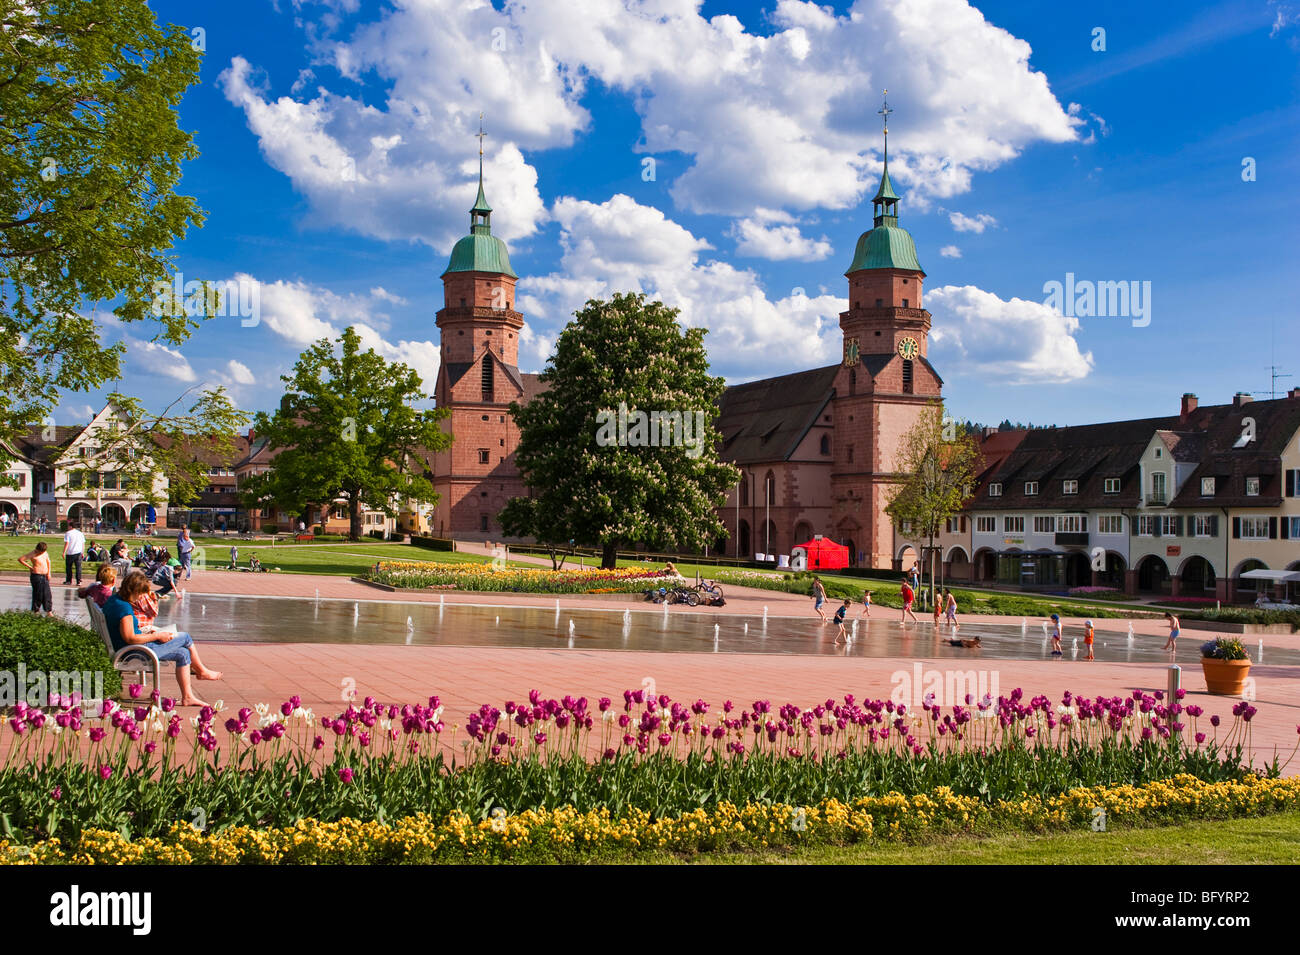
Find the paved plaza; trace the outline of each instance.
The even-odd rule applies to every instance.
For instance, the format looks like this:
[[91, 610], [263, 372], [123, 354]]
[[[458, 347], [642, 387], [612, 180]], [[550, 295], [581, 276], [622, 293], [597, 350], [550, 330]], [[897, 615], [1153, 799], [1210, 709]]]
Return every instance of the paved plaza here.
[[[977, 651], [962, 662], [926, 656], [920, 639], [916, 656], [874, 658], [758, 653], [689, 653], [571, 648], [561, 639], [554, 649], [454, 646], [207, 642], [202, 632], [194, 632], [209, 665], [225, 672], [222, 682], [199, 685], [208, 700], [223, 699], [229, 709], [264, 701], [274, 705], [296, 693], [319, 715], [343, 709], [346, 690], [392, 702], [421, 701], [435, 693], [445, 702], [448, 726], [456, 724], [481, 704], [524, 698], [533, 687], [548, 696], [618, 697], [653, 680], [656, 690], [675, 699], [750, 702], [759, 698], [805, 705], [850, 693], [859, 698], [888, 698], [906, 673], [964, 670], [995, 676], [1001, 694], [1018, 687], [1057, 699], [1067, 690], [1086, 697], [1165, 688], [1168, 667], [1159, 663], [1112, 663], [1077, 659], [1045, 660], [980, 659]], [[340, 577], [207, 572], [188, 583], [187, 601], [209, 594], [286, 598], [282, 608], [287, 621], [302, 619], [305, 640], [310, 640], [311, 603], [315, 598], [378, 601], [554, 606], [555, 597], [510, 594], [390, 593]], [[1253, 746], [1256, 762], [1290, 754], [1296, 746], [1300, 711], [1300, 667], [1258, 664], [1250, 671], [1256, 682]], [[673, 607], [669, 613], [757, 616], [766, 606], [776, 628], [788, 617], [812, 618], [811, 600], [802, 596], [729, 587], [727, 605], [721, 609]], [[1199, 666], [1182, 666], [1187, 698], [1231, 724], [1234, 699], [1206, 694]], [[645, 611], [641, 596], [559, 597], [563, 608]], [[1165, 627], [1160, 619], [1134, 621], [1136, 640], [1163, 643]], [[1300, 647], [1298, 635], [1247, 637], [1253, 655], [1261, 638], [1265, 649]], [[1097, 620], [1098, 641], [1125, 639], [1128, 620]], [[971, 617], [971, 623], [1020, 625], [1020, 618]], [[898, 610], [876, 607], [872, 620], [898, 621]], [[1184, 641], [1199, 642], [1209, 631], [1184, 630]], [[933, 629], [927, 620], [910, 626], [920, 637]], [[164, 675], [164, 692], [175, 685], [171, 675]], [[6, 574], [0, 584], [26, 583]]]

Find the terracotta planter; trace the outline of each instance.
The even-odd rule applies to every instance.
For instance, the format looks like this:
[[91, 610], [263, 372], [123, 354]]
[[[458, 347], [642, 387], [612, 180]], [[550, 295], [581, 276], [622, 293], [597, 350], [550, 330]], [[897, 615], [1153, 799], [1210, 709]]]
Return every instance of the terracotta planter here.
[[1250, 659], [1234, 660], [1202, 657], [1201, 661], [1206, 682], [1207, 690], [1210, 694], [1239, 696], [1243, 691], [1251, 665]]

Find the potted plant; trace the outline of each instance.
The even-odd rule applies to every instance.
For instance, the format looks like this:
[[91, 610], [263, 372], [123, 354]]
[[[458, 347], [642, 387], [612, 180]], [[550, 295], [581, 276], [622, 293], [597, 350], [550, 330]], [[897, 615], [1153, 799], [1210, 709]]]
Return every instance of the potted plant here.
[[1243, 691], [1252, 661], [1239, 638], [1218, 637], [1203, 644], [1201, 648], [1201, 660], [1208, 693], [1222, 695], [1240, 695]]

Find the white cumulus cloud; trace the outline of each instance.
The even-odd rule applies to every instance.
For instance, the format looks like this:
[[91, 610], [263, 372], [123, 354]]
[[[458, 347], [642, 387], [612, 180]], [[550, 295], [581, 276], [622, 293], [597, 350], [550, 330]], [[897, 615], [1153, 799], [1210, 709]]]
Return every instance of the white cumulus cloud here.
[[733, 225], [729, 235], [737, 241], [736, 251], [739, 255], [776, 260], [818, 261], [826, 258], [832, 253], [832, 246], [825, 236], [815, 239], [804, 236], [791, 217], [779, 212], [761, 209], [755, 215], [738, 220]]
[[[592, 124], [583, 102], [590, 83], [625, 97], [640, 115], [641, 139], [629, 148], [649, 155], [682, 154], [687, 162], [679, 172], [663, 161], [677, 206], [695, 212], [750, 217], [756, 207], [797, 210], [852, 208], [877, 184], [881, 155], [877, 92], [887, 85], [895, 111], [890, 170], [915, 207], [969, 190], [974, 173], [999, 167], [1034, 143], [1074, 141], [1085, 119], [1062, 108], [1043, 74], [1030, 67], [1030, 45], [991, 23], [966, 0], [854, 0], [844, 12], [802, 0], [779, 0], [765, 16], [704, 15], [702, 0], [532, 0], [495, 6], [487, 0], [405, 0], [376, 8], [373, 19], [342, 31], [337, 14], [300, 10], [316, 59], [281, 97], [261, 86], [254, 64], [236, 56], [218, 80], [227, 98], [242, 111], [266, 158], [307, 197], [314, 221], [384, 239], [416, 239], [443, 251], [464, 231], [475, 188], [474, 141], [480, 110], [487, 114], [489, 197], [498, 210], [494, 226], [507, 240], [533, 234], [545, 217], [536, 172], [524, 152], [572, 148]], [[798, 251], [789, 258], [812, 258], [821, 248], [777, 225], [748, 241], [754, 250]], [[376, 95], [352, 95], [357, 82]]]
[[962, 258], [962, 253], [959, 247], [955, 245], [945, 245], [940, 250], [940, 256], [948, 258]]
[[952, 226], [957, 232], [969, 232], [982, 235], [986, 228], [997, 226], [997, 219], [991, 215], [982, 213], [970, 217], [958, 212], [951, 212], [948, 217]]
[[976, 375], [986, 380], [1004, 380], [1011, 384], [1060, 383], [1083, 379], [1093, 368], [1092, 352], [1082, 353], [1075, 338], [1080, 326], [1078, 319], [1066, 316], [1045, 304], [1017, 298], [1006, 300], [974, 286], [946, 286], [927, 291], [925, 304], [933, 316], [930, 356], [946, 377], [956, 374]]
[[706, 345], [715, 372], [732, 378], [771, 373], [774, 356], [791, 370], [813, 367], [833, 361], [841, 349], [837, 316], [847, 305], [846, 299], [829, 294], [807, 295], [793, 288], [788, 295], [770, 298], [755, 273], [704, 256], [711, 246], [659, 211], [620, 194], [600, 204], [568, 197], [558, 200], [550, 211], [561, 227], [562, 262], [560, 270], [550, 275], [520, 279], [520, 302], [532, 315], [547, 314], [546, 333], [553, 336], [588, 298], [607, 297], [615, 292], [642, 292], [680, 310], [679, 320], [686, 326], [707, 327]]

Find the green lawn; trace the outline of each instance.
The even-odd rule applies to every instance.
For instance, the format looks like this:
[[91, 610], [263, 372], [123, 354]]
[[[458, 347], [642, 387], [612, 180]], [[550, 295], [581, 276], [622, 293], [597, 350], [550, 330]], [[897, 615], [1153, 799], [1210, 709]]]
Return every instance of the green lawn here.
[[644, 853], [601, 861], [637, 864], [671, 863], [716, 864], [825, 864], [829, 865], [946, 864], [1087, 864], [1091, 865], [1288, 864], [1300, 863], [1300, 812], [1286, 812], [1261, 817], [1207, 821], [1157, 828], [1126, 828], [1100, 832], [1085, 831], [1044, 835], [1008, 834], [985, 837], [950, 836], [919, 844], [871, 843], [840, 847], [817, 847], [757, 853], [708, 853], [691, 857], [662, 853]]
[[[317, 544], [293, 544], [252, 541], [206, 536], [196, 538], [196, 543], [203, 548], [208, 568], [226, 567], [229, 563], [229, 550], [232, 545], [238, 546], [240, 566], [246, 567], [251, 555], [256, 553], [265, 567], [279, 567], [281, 572], [351, 576], [363, 573], [377, 560], [400, 560], [454, 562], [481, 562], [487, 559], [481, 555], [434, 551], [405, 544], [372, 542]], [[50, 550], [53, 576], [60, 580], [63, 572], [62, 535], [41, 537], [24, 535], [19, 537], [0, 537], [0, 567], [10, 572], [22, 572], [23, 568], [16, 562], [18, 557], [31, 551], [38, 540], [45, 540]], [[174, 552], [175, 534], [153, 538]], [[117, 537], [89, 537], [88, 539], [106, 546], [111, 545]], [[133, 549], [141, 545], [143, 539], [127, 538]]]

